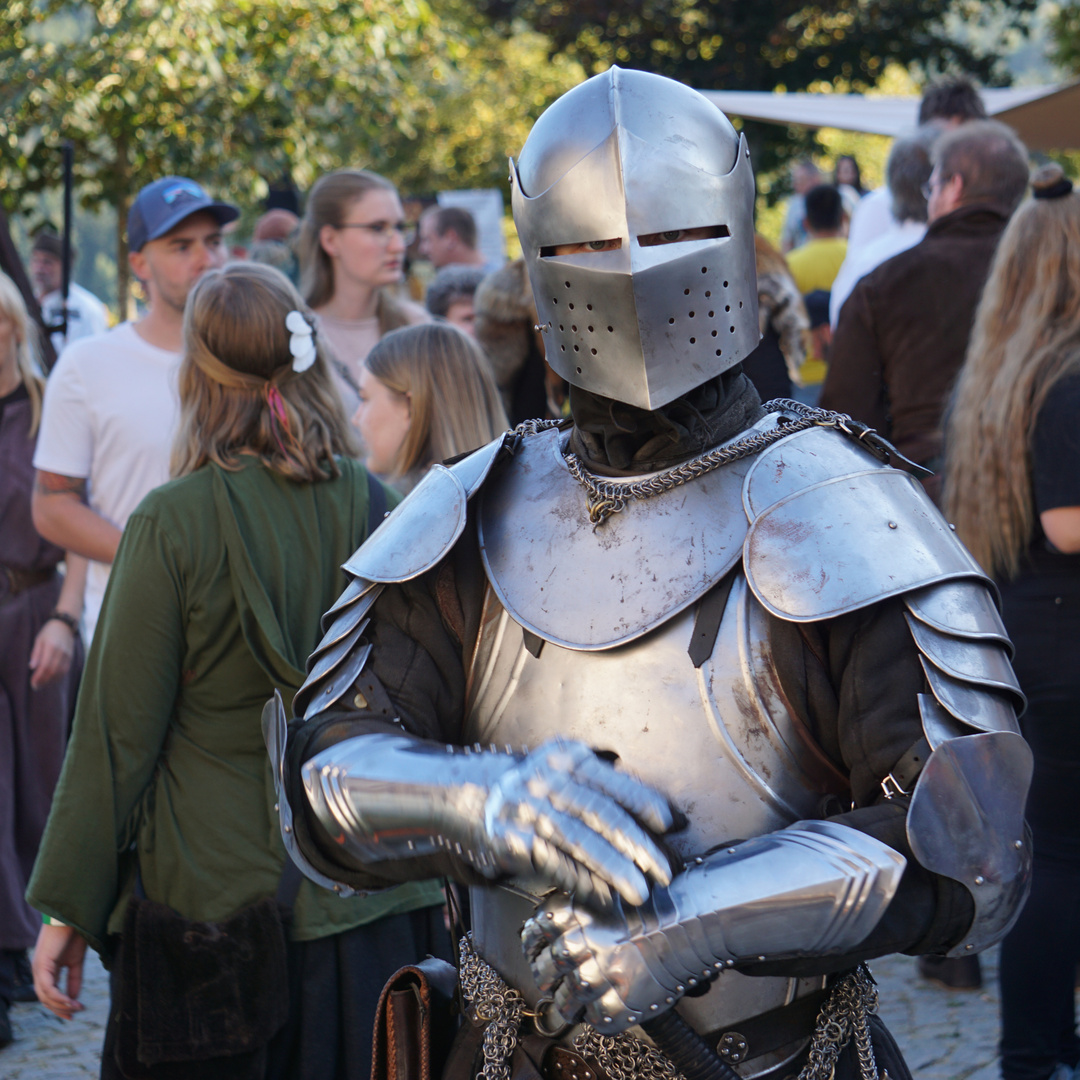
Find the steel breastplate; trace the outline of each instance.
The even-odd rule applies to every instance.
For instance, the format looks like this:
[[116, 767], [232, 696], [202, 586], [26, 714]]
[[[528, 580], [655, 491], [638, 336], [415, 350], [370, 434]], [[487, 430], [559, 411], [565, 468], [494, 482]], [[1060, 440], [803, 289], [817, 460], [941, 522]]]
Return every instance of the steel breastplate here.
[[[528, 649], [523, 631], [489, 589], [478, 645], [471, 668], [465, 737], [468, 742], [536, 745], [555, 734], [579, 740], [619, 755], [620, 764], [668, 795], [690, 821], [686, 828], [668, 839], [678, 855], [687, 861], [723, 843], [771, 832], [813, 815], [828, 784], [821, 753], [799, 727], [783, 699], [765, 631], [767, 615], [747, 587], [741, 572], [736, 574], [710, 659], [696, 669], [688, 654], [696, 610], [691, 607], [629, 644], [598, 651], [566, 648], [545, 641], [537, 657]], [[821, 980], [749, 977], [733, 971], [724, 973], [704, 996], [682, 1000], [678, 1008], [699, 1032], [737, 1029], [737, 1021], [775, 1009], [822, 985]], [[476, 950], [533, 1004], [539, 996], [521, 952], [519, 928], [534, 906], [526, 881], [513, 890], [475, 889], [473, 919]], [[766, 1059], [754, 1062], [748, 1076], [764, 1070]]]

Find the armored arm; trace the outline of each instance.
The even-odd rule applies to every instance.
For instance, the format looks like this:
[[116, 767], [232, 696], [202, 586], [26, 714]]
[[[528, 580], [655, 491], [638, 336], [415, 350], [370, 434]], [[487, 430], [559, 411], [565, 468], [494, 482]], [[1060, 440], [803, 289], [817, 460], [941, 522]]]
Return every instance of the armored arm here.
[[529, 753], [423, 743], [405, 736], [373, 734], [343, 742], [312, 758], [302, 769], [305, 793], [321, 824], [352, 856], [365, 863], [421, 858], [449, 848], [486, 878], [522, 874], [574, 892], [585, 902], [610, 907], [612, 888], [631, 904], [641, 903], [649, 893], [646, 875], [665, 885], [671, 878], [666, 858], [638, 822], [661, 834], [673, 824], [667, 801], [630, 776], [618, 772], [582, 744], [554, 739]]
[[567, 896], [551, 897], [526, 924], [522, 941], [537, 983], [570, 1022], [581, 1014], [604, 1032], [616, 1032], [666, 1010], [689, 989], [712, 978], [725, 967], [804, 956], [818, 957], [847, 952], [866, 938], [892, 900], [904, 869], [905, 859], [887, 845], [859, 831], [834, 822], [806, 821], [700, 859], [667, 887], [655, 887], [645, 904], [637, 908], [618, 907], [608, 915], [593, 915]]

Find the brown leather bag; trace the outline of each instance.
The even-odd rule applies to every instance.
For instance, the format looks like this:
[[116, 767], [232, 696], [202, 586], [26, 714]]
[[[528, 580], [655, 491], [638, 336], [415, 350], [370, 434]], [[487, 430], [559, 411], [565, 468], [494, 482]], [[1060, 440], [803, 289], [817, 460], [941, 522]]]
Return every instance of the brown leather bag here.
[[453, 1039], [456, 1026], [453, 1002], [457, 981], [456, 968], [441, 959], [430, 957], [419, 964], [403, 967], [386, 983], [381, 994], [374, 1024], [371, 1080], [430, 1080], [440, 1076]]

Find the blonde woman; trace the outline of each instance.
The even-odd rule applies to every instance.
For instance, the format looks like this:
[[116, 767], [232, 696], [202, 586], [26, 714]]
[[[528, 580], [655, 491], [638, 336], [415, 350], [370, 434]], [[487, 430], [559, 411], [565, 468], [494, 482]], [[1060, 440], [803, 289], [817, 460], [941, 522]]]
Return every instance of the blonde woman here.
[[35, 370], [32, 350], [33, 330], [21, 295], [11, 279], [0, 273], [0, 1046], [12, 1039], [7, 1006], [12, 1001], [34, 1000], [26, 949], [34, 943], [40, 919], [23, 898], [61, 764], [81, 667], [79, 629], [87, 564], [82, 558], [68, 556], [66, 576], [57, 571], [66, 553], [40, 537], [31, 521], [32, 457], [42, 404], [42, 380]]
[[[207, 273], [192, 290], [185, 310], [180, 423], [173, 454], [173, 480], [145, 497], [125, 529], [90, 655], [68, 755], [28, 895], [48, 919], [33, 957], [40, 999], [61, 1018], [76, 1012], [78, 977], [87, 944], [111, 959], [112, 1005], [102, 1062], [102, 1076], [365, 1078], [370, 1074], [372, 1024], [380, 987], [399, 966], [441, 949], [441, 889], [431, 882], [407, 886], [366, 898], [343, 899], [304, 880], [293, 898], [290, 935], [278, 968], [235, 969], [224, 959], [209, 984], [192, 996], [169, 990], [195, 962], [184, 949], [165, 965], [146, 926], [176, 919], [215, 924], [211, 939], [234, 939], [260, 963], [271, 962], [236, 927], [269, 919], [267, 908], [286, 880], [272, 781], [260, 725], [262, 706], [275, 690], [291, 701], [319, 632], [320, 617], [342, 588], [339, 566], [368, 534], [369, 499], [385, 498], [385, 490], [353, 459], [356, 448], [309, 311], [284, 275], [264, 265], [240, 264]], [[169, 1047], [164, 1073], [140, 1071]], [[261, 1035], [240, 1047], [233, 1039], [252, 1029]], [[143, 975], [156, 966], [174, 982]], [[70, 971], [67, 994], [58, 978], [63, 967]], [[250, 1019], [246, 1011], [267, 996]]]
[[409, 492], [431, 465], [483, 446], [510, 427], [485, 355], [471, 336], [448, 324], [434, 323], [397, 330], [386, 336], [369, 354], [360, 373], [360, 404], [353, 419], [365, 445], [367, 467], [403, 493]]
[[1049, 164], [1034, 174], [1032, 197], [1017, 210], [1001, 238], [977, 314], [966, 362], [959, 379], [947, 435], [946, 512], [962, 540], [1000, 584], [1005, 625], [1016, 647], [1015, 669], [1029, 702], [1021, 727], [1035, 755], [1035, 774], [1026, 810], [1034, 841], [1033, 889], [1019, 920], [1002, 945], [1000, 974], [1002, 997], [1002, 1075], [1005, 1080], [1036, 1080], [1072, 1076], [1080, 1057], [1074, 1010], [1074, 978], [1080, 955], [1080, 822], [1076, 794], [1080, 784], [1080, 526], [1080, 196], [1058, 166]]
[[342, 169], [321, 177], [309, 194], [298, 242], [302, 294], [317, 315], [320, 337], [340, 366], [341, 387], [348, 412], [356, 406], [356, 384], [364, 358], [382, 336], [394, 329], [428, 320], [426, 310], [395, 295], [404, 278], [404, 258], [410, 233], [398, 193], [391, 182], [367, 170]]

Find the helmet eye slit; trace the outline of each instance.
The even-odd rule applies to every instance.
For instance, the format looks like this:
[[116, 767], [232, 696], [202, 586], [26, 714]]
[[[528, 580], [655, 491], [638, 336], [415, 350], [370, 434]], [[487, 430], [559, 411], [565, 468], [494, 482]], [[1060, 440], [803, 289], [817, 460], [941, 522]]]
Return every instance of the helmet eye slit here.
[[637, 239], [639, 246], [644, 247], [658, 246], [675, 243], [730, 237], [730, 228], [726, 225], [717, 225], [664, 231], [650, 234], [639, 235]]
[[541, 258], [547, 258], [580, 254], [595, 254], [622, 249], [622, 238], [612, 238], [603, 240], [595, 240], [572, 243], [542, 246], [539, 253]]

